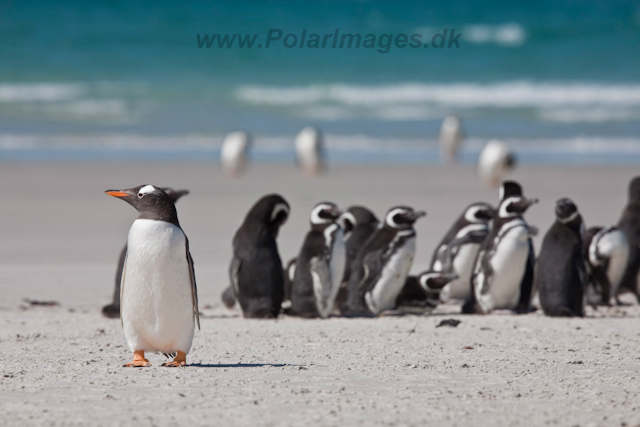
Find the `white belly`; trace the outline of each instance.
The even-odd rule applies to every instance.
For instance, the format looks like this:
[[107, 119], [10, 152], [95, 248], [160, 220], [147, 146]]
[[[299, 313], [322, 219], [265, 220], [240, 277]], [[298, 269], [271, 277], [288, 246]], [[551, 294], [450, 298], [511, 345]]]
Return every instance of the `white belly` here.
[[335, 302], [342, 280], [346, 263], [346, 250], [344, 242], [344, 234], [342, 228], [340, 228], [335, 232], [331, 255], [331, 260], [329, 265], [331, 276], [331, 285], [330, 308], [328, 313], [322, 317], [327, 317], [333, 310]]
[[412, 264], [415, 252], [415, 237], [411, 237], [406, 240], [404, 244], [388, 261], [384, 267], [380, 277], [372, 290], [366, 293], [365, 298], [368, 307], [372, 313], [377, 314], [385, 310], [394, 309], [396, 299], [403, 287]]
[[529, 254], [528, 231], [523, 222], [522, 226], [513, 227], [500, 241], [490, 262], [493, 271], [489, 292], [485, 294], [480, 294], [480, 288], [476, 287], [476, 299], [486, 314], [494, 309], [513, 309], [517, 306], [520, 296], [520, 288]]
[[458, 251], [453, 261], [453, 269], [458, 278], [446, 285], [442, 290], [440, 294], [440, 301], [445, 302], [451, 299], [456, 299], [465, 300], [469, 298], [471, 290], [470, 281], [471, 275], [476, 257], [480, 247], [480, 244], [470, 243], [461, 246]]
[[139, 350], [169, 353], [179, 350], [188, 353], [192, 342], [194, 331], [194, 321], [189, 268], [186, 256], [186, 238], [181, 229], [167, 222], [139, 219], [133, 223], [129, 233], [126, 264], [123, 279], [121, 314], [125, 337], [132, 351]]

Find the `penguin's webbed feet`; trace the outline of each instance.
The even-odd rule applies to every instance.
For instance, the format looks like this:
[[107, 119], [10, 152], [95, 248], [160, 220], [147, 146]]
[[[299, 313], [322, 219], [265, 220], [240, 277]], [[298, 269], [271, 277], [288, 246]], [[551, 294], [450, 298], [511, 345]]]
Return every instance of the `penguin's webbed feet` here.
[[125, 367], [150, 367], [151, 365], [148, 360], [144, 358], [144, 351], [140, 350], [135, 350], [137, 351], [134, 351], [133, 361], [122, 366]]
[[177, 351], [177, 354], [173, 361], [164, 363], [160, 366], [167, 367], [185, 367], [186, 365], [186, 353], [185, 353], [181, 351]]

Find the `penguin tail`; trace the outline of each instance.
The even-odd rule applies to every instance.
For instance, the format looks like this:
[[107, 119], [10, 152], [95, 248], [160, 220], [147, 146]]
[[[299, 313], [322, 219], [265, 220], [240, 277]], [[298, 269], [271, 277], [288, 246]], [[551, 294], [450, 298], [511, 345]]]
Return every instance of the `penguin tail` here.
[[221, 295], [221, 299], [223, 303], [228, 309], [232, 309], [235, 306], [236, 302], [236, 298], [232, 287], [230, 286], [225, 289]]
[[119, 305], [111, 304], [104, 306], [101, 311], [103, 315], [104, 316], [108, 318], [120, 318], [120, 309]]

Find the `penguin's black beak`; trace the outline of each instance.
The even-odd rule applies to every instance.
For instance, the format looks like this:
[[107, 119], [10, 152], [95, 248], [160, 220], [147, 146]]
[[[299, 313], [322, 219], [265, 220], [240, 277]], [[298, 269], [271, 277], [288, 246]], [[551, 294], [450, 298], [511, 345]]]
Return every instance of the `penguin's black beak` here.
[[496, 213], [495, 210], [488, 208], [483, 208], [478, 210], [475, 216], [479, 219], [488, 220], [494, 218]]
[[337, 220], [341, 217], [342, 213], [338, 208], [333, 208], [328, 212], [332, 218], [333, 220]]
[[422, 217], [427, 215], [426, 211], [415, 211], [412, 213], [407, 215], [408, 217], [414, 221], [421, 217]]
[[132, 195], [131, 194], [126, 192], [126, 190], [108, 190], [104, 192], [106, 193], [105, 194], [115, 197], [120, 198], [130, 197]]

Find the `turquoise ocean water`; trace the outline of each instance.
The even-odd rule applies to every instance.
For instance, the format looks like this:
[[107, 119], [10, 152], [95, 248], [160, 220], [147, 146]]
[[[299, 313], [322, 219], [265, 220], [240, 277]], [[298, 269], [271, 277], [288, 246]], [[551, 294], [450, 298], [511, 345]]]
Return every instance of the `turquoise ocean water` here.
[[[314, 124], [325, 132], [331, 159], [344, 162], [411, 161], [437, 161], [436, 139], [442, 117], [450, 113], [461, 114], [468, 139], [462, 158], [472, 161], [486, 140], [496, 137], [510, 141], [526, 162], [640, 162], [640, 2], [596, 1], [585, 4], [569, 1], [512, 2], [502, 1], [392, 2], [360, 1], [275, 2], [242, 2], [106, 1], [5, 1], [0, 3], [0, 160], [101, 159], [215, 159], [224, 133], [242, 128], [254, 134], [256, 160], [281, 160], [292, 156], [292, 138], [301, 127]], [[300, 38], [301, 34], [372, 34], [376, 37], [419, 34], [427, 40], [446, 29], [461, 34], [458, 48], [417, 48], [392, 46], [385, 54], [374, 48], [334, 48], [286, 47], [279, 40], [267, 48], [198, 48], [197, 34], [254, 35], [263, 45], [271, 28]]]

